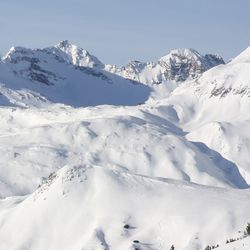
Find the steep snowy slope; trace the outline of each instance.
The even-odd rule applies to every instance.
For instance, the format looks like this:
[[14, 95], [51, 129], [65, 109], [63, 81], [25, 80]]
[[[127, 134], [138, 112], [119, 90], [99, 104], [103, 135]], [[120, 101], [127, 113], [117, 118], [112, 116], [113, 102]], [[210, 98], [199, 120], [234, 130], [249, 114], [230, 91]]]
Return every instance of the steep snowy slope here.
[[132, 250], [137, 249], [146, 250], [168, 250], [172, 244], [178, 249], [192, 250], [197, 249], [204, 249], [207, 244], [213, 245], [224, 243], [229, 236], [237, 236], [238, 232], [249, 218], [250, 195], [249, 190], [242, 191], [221, 189], [201, 186], [180, 182], [168, 179], [157, 179], [108, 169], [98, 166], [76, 166], [66, 166], [51, 176], [31, 195], [22, 201], [16, 198], [2, 200], [0, 204], [0, 232], [1, 238], [0, 245], [1, 249], [81, 249], [95, 249]]

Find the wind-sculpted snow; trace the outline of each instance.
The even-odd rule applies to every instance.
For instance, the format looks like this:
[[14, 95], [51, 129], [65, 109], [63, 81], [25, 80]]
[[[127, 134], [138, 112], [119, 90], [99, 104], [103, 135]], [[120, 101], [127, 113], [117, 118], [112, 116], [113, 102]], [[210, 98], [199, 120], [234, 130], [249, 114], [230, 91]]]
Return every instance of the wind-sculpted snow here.
[[182, 131], [172, 123], [159, 117], [151, 115], [146, 111], [141, 111], [137, 108], [121, 108], [103, 107], [99, 109], [74, 110], [69, 108], [48, 111], [9, 109], [1, 110], [1, 116], [5, 122], [1, 127], [0, 143], [5, 146], [0, 149], [2, 156], [0, 160], [1, 181], [1, 189], [0, 193], [2, 197], [13, 195], [23, 195], [32, 192], [40, 183], [42, 179], [66, 164], [93, 164], [112, 169], [155, 177], [173, 178], [213, 186], [246, 188], [247, 184], [240, 174], [236, 165], [215, 153], [210, 149], [188, 141]]

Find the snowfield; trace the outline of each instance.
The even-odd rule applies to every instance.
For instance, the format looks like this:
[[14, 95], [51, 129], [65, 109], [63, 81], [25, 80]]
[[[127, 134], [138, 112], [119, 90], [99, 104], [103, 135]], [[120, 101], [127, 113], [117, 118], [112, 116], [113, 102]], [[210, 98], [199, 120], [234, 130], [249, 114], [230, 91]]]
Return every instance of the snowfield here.
[[250, 102], [248, 90], [250, 75], [250, 53], [248, 49], [227, 64], [218, 56], [210, 55], [203, 56], [193, 49], [174, 50], [154, 63], [133, 62], [122, 68], [104, 64], [86, 51], [65, 41], [53, 47], [34, 50], [14, 46], [0, 62], [0, 114], [1, 118], [0, 135], [0, 250], [54, 249], [71, 250], [168, 250], [173, 244], [175, 249], [194, 250], [203, 250], [208, 246], [220, 246], [215, 249], [249, 249], [249, 237], [226, 244], [227, 239], [241, 238], [250, 219], [250, 169], [249, 165], [250, 141], [249, 133], [250, 117]]

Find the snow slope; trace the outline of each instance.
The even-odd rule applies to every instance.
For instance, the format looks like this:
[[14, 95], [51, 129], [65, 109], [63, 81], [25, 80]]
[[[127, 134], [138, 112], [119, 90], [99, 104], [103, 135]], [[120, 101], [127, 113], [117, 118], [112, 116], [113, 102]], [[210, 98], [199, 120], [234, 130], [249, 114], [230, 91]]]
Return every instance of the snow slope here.
[[[241, 192], [237, 191], [200, 186], [167, 179], [158, 179], [112, 170], [98, 166], [76, 166], [65, 166], [55, 174], [51, 175], [34, 193], [23, 200], [15, 198], [2, 200], [0, 212], [1, 227], [0, 232], [1, 238], [0, 249], [114, 249], [169, 249], [173, 243], [177, 249], [204, 249], [206, 245], [224, 242], [228, 235], [233, 235], [244, 223], [245, 219], [249, 218], [250, 195], [249, 190]], [[213, 231], [219, 227], [220, 233]], [[124, 228], [126, 224], [128, 228]]]
[[173, 178], [213, 186], [246, 188], [247, 184], [239, 172], [237, 166], [203, 144], [190, 142], [185, 138], [185, 134], [177, 127], [168, 121], [152, 115], [147, 111], [142, 109], [121, 107], [108, 107], [90, 108], [75, 110], [70, 108], [45, 110], [22, 110], [10, 108], [0, 110], [1, 116], [5, 122], [1, 127], [0, 145], [4, 145], [0, 149], [2, 156], [0, 160], [1, 178], [1, 185], [0, 196], [5, 197], [11, 195], [23, 195], [31, 192], [40, 184], [42, 177], [46, 177], [51, 173], [67, 164], [91, 164], [104, 166], [108, 168], [155, 177]]
[[228, 249], [233, 250], [231, 249], [236, 250], [245, 250], [250, 249], [250, 237], [248, 237], [231, 243], [225, 244], [224, 244], [218, 248], [216, 249], [221, 250], [230, 250]]
[[[199, 128], [193, 131], [188, 135], [188, 139], [194, 141], [200, 141], [204, 143], [213, 149], [220, 153], [226, 158], [236, 163], [245, 179], [246, 179], [248, 183], [250, 182], [249, 155], [250, 140], [249, 135], [249, 119], [241, 122], [215, 122], [207, 123]], [[211, 131], [211, 134], [208, 134], [208, 131]]]
[[249, 64], [250, 56], [249, 49], [246, 49], [237, 57], [225, 65], [219, 65], [203, 73], [199, 78], [182, 85], [175, 89], [171, 96], [167, 101], [173, 105], [179, 106], [180, 111], [179, 112], [192, 109], [192, 113], [188, 112], [182, 115], [180, 113], [181, 122], [185, 124], [188, 130], [187, 126], [189, 122], [191, 127], [210, 121], [214, 121], [219, 119], [227, 121], [243, 120], [248, 117], [249, 99], [249, 88], [250, 84], [249, 79], [250, 62]]

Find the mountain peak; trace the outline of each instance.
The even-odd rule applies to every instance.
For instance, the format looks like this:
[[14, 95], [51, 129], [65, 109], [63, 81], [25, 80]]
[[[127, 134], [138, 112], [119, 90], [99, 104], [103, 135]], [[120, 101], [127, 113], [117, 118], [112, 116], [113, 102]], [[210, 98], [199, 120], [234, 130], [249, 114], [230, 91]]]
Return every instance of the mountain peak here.
[[166, 68], [165, 76], [167, 76], [167, 79], [179, 81], [184, 81], [190, 78], [196, 78], [204, 72], [209, 69], [220, 64], [225, 64], [222, 58], [216, 55], [206, 55], [204, 56], [195, 50], [191, 48], [183, 48], [181, 49], [176, 49], [172, 50], [166, 55], [159, 59], [159, 63], [162, 67]]
[[60, 44], [55, 45], [55, 48], [64, 53], [66, 56], [69, 62], [75, 65], [79, 66], [90, 67], [94, 67], [103, 68], [104, 66], [102, 62], [97, 58], [89, 53], [88, 51], [81, 48], [73, 44], [71, 44], [68, 40], [64, 40], [59, 43]]
[[76, 53], [80, 54], [80, 53], [85, 55], [83, 56], [88, 56], [89, 54], [89, 52], [88, 51], [81, 48], [71, 43], [67, 40], [64, 40], [60, 42], [56, 45], [54, 47], [68, 54], [72, 54], [73, 52]]
[[191, 48], [179, 48], [181, 49], [176, 49], [172, 50], [166, 55], [160, 58], [159, 61], [169, 61], [170, 59], [173, 60], [175, 58], [185, 58], [194, 59], [196, 60], [202, 57], [197, 51]]
[[64, 41], [60, 41], [56, 46], [56, 47], [63, 48], [72, 46], [72, 44], [67, 40], [62, 40]]
[[89, 55], [88, 51], [85, 50], [79, 47], [78, 46], [71, 43], [67, 40], [62, 40], [64, 41], [61, 41], [56, 45], [54, 47], [61, 50], [65, 52], [69, 52], [73, 50], [77, 51], [78, 52], [82, 52], [83, 54], [83, 51], [85, 55]]

